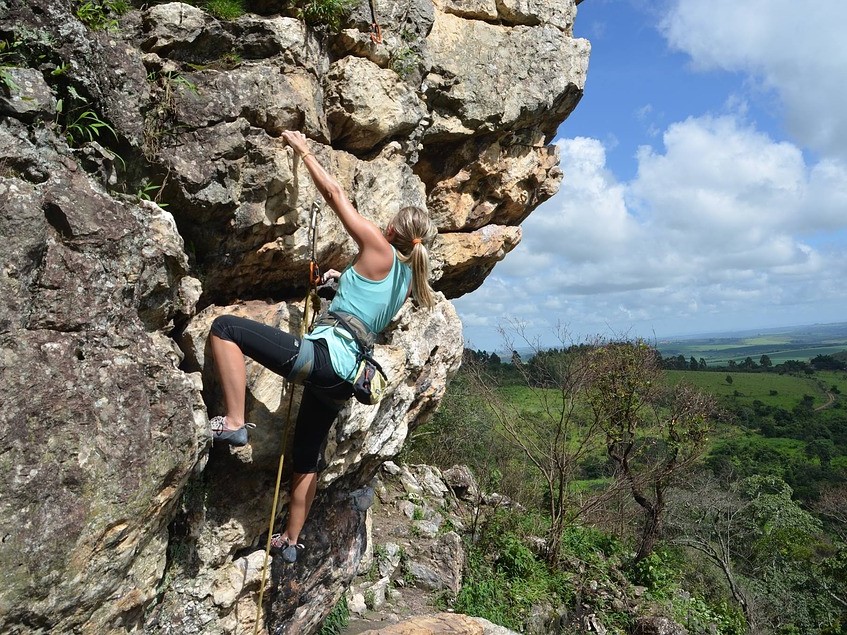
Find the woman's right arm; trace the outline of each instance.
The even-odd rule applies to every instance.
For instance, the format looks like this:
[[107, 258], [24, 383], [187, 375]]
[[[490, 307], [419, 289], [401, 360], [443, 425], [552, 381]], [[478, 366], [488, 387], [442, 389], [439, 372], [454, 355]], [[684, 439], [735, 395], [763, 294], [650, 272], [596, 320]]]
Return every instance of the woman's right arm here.
[[393, 253], [390, 245], [379, 228], [372, 222], [361, 215], [352, 204], [338, 181], [323, 168], [309, 149], [306, 137], [301, 133], [294, 131], [285, 131], [281, 135], [301, 158], [318, 190], [331, 208], [341, 221], [346, 230], [358, 245], [360, 253], [356, 268], [358, 272], [367, 277], [379, 279], [387, 273], [393, 262]]

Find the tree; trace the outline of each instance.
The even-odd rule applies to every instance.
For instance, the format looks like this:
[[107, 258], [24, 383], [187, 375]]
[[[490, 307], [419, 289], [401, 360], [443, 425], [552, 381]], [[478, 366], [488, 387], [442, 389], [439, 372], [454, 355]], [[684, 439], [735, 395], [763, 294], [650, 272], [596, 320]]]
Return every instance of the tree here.
[[770, 358], [767, 354], [763, 354], [760, 359], [760, 365], [763, 369], [768, 370], [773, 366], [772, 362]]
[[605, 433], [607, 454], [616, 467], [616, 479], [625, 485], [644, 513], [644, 521], [635, 560], [639, 561], [648, 556], [661, 536], [668, 488], [702, 456], [710, 421], [717, 411], [713, 397], [684, 384], [667, 388], [652, 349], [641, 340], [631, 342], [613, 342], [596, 348], [589, 354], [591, 377], [588, 389], [588, 400], [596, 421]]
[[699, 369], [699, 365], [697, 360], [692, 356], [691, 356], [688, 363], [688, 367], [690, 370], [695, 371]]
[[722, 489], [711, 479], [703, 477], [672, 493], [673, 502], [668, 520], [668, 532], [673, 542], [701, 553], [722, 571], [732, 595], [742, 609], [751, 632], [787, 632], [820, 633], [823, 626], [837, 624], [844, 597], [837, 579], [843, 572], [837, 559], [822, 559], [821, 523], [792, 498], [792, 489], [778, 477], [756, 475], [730, 484], [729, 489]]
[[[585, 415], [585, 410], [580, 404], [590, 375], [585, 352], [589, 347], [579, 344], [544, 350], [526, 338], [520, 325], [513, 325], [512, 331], [500, 330], [510, 349], [514, 349], [508, 338], [518, 336], [536, 353], [525, 363], [516, 365], [539, 408], [531, 410], [521, 408], [514, 400], [504, 398], [494, 381], [480, 364], [470, 370], [477, 391], [487, 410], [497, 422], [496, 428], [517, 448], [534, 471], [541, 476], [544, 490], [541, 498], [550, 518], [546, 540], [546, 559], [551, 565], [558, 562], [562, 536], [565, 528], [612, 495], [612, 491], [595, 494], [579, 490], [572, 486], [579, 474], [580, 464], [602, 450], [603, 435], [598, 423]], [[567, 334], [560, 330], [560, 342], [565, 343]]]

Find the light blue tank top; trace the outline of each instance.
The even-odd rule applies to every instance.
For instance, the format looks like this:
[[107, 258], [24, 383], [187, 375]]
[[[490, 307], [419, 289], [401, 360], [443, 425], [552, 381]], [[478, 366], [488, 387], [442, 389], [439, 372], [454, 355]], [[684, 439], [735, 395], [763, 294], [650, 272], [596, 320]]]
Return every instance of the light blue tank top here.
[[[338, 291], [330, 305], [330, 310], [347, 312], [357, 316], [376, 334], [384, 330], [402, 306], [408, 294], [412, 275], [410, 267], [399, 260], [393, 246], [394, 258], [391, 269], [384, 279], [377, 281], [371, 280], [357, 273], [351, 265], [346, 268], [339, 279]], [[321, 339], [326, 341], [333, 367], [338, 376], [351, 382], [355, 377], [358, 348], [355, 342], [343, 327], [328, 326], [319, 326], [305, 338], [310, 340]]]

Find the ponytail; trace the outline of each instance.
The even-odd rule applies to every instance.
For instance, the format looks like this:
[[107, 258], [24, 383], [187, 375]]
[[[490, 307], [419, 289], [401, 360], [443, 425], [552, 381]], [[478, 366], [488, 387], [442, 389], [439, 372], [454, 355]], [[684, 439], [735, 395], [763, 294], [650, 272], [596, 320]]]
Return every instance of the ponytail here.
[[437, 234], [437, 228], [424, 210], [416, 207], [407, 207], [400, 210], [391, 222], [394, 232], [394, 237], [392, 242], [398, 251], [398, 259], [411, 267], [412, 275], [411, 292], [415, 302], [421, 307], [432, 308], [435, 303], [434, 293], [429, 283], [431, 268], [429, 250]]

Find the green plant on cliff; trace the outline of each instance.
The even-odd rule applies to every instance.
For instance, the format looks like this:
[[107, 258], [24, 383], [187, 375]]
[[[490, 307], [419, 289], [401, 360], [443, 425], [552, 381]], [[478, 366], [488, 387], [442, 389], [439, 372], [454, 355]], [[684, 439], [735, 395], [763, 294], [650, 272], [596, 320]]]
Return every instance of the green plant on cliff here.
[[19, 90], [19, 86], [14, 81], [10, 73], [6, 69], [10, 67], [10, 63], [16, 54], [15, 50], [16, 46], [15, 42], [10, 42], [6, 40], [0, 40], [0, 80], [6, 87], [9, 92], [15, 92]]
[[549, 567], [527, 547], [521, 527], [528, 519], [517, 514], [501, 511], [489, 517], [483, 524], [477, 542], [467, 545], [467, 558], [463, 584], [454, 604], [455, 611], [481, 617], [520, 632], [533, 606], [544, 604], [559, 606], [565, 602], [569, 595], [562, 572]]
[[75, 147], [87, 142], [93, 141], [100, 136], [101, 130], [109, 130], [117, 141], [117, 135], [114, 129], [98, 115], [96, 111], [91, 108], [89, 103], [71, 86], [67, 87], [68, 95], [68, 103], [79, 104], [74, 107], [66, 107], [65, 99], [57, 99], [56, 112], [56, 122], [61, 132], [65, 137], [69, 146]]
[[298, 16], [311, 26], [325, 25], [334, 30], [339, 29], [342, 21], [357, 4], [354, 0], [298, 0], [294, 3]]
[[129, 3], [124, 0], [85, 0], [75, 2], [76, 7], [75, 12], [77, 18], [92, 30], [116, 30], [118, 27], [118, 17], [127, 12], [130, 8]]
[[324, 620], [317, 635], [339, 635], [349, 622], [349, 609], [347, 603], [346, 596], [342, 596]]
[[174, 132], [178, 125], [176, 97], [178, 91], [188, 91], [198, 94], [198, 87], [178, 72], [166, 71], [168, 72], [155, 72], [148, 74], [147, 78], [151, 85], [151, 106], [145, 116], [144, 138], [142, 149], [146, 157], [151, 158], [157, 153], [166, 138]]
[[415, 70], [421, 62], [421, 55], [413, 46], [413, 36], [408, 30], [404, 29], [400, 31], [400, 37], [402, 44], [394, 48], [390, 55], [389, 64], [390, 68], [396, 72], [402, 78], [408, 78]]
[[244, 0], [208, 0], [205, 4], [205, 8], [213, 15], [219, 19], [228, 20], [236, 19], [245, 13]]

